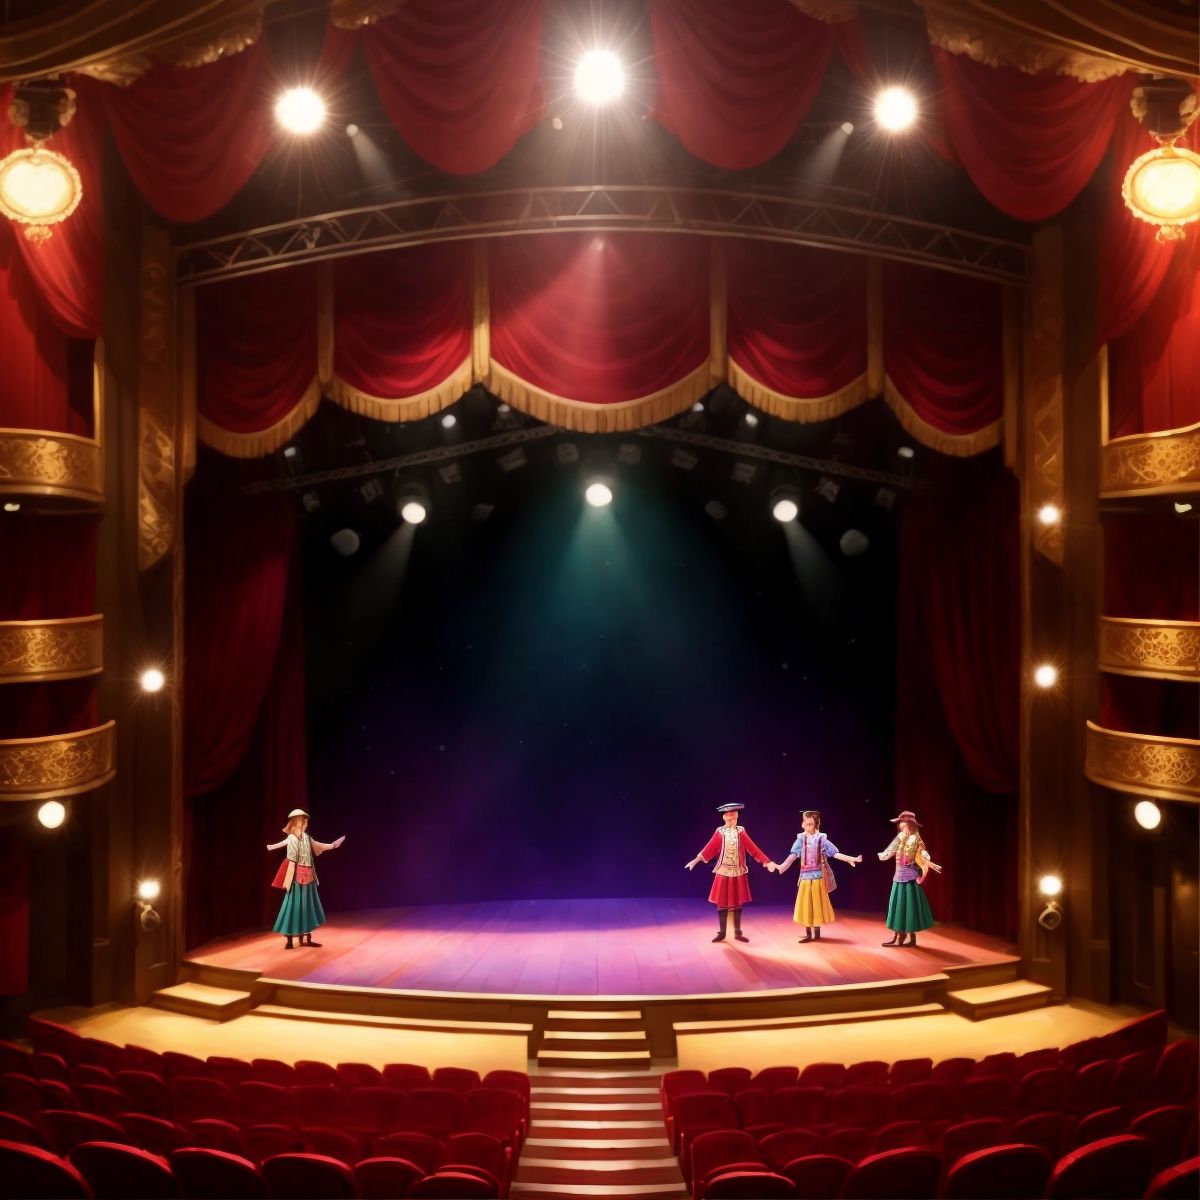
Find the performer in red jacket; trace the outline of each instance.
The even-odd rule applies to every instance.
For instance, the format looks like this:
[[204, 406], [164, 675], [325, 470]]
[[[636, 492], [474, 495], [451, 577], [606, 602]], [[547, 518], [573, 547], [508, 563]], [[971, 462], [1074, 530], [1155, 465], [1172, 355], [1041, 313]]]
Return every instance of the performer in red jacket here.
[[728, 803], [717, 807], [717, 811], [723, 815], [724, 825], [718, 828], [702, 851], [684, 866], [690, 871], [698, 864], [718, 856], [717, 866], [713, 869], [714, 880], [708, 899], [719, 908], [719, 933], [711, 940], [721, 943], [726, 938], [729, 914], [733, 913], [735, 939], [741, 942], [750, 941], [742, 932], [741, 923], [742, 907], [752, 899], [748, 881], [747, 853], [770, 870], [777, 868], [757, 846], [743, 827], [738, 824], [738, 813], [745, 808], [742, 803]]

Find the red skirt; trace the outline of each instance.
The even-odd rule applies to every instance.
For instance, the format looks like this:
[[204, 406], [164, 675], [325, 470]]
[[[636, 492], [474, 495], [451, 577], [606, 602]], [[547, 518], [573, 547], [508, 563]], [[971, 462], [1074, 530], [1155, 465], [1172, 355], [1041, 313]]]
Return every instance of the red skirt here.
[[720, 908], [741, 908], [752, 899], [747, 874], [734, 877], [714, 875], [712, 887], [708, 899]]
[[[314, 868], [297, 864], [294, 879], [298, 884], [307, 884], [312, 882], [314, 877]], [[283, 890], [285, 886], [289, 860], [283, 859], [270, 886]]]

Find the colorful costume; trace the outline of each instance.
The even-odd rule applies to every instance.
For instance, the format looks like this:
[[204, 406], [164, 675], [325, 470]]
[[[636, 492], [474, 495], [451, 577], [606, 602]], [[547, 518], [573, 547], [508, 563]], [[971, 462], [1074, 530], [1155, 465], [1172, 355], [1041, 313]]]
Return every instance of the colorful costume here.
[[798, 833], [789, 853], [795, 856], [800, 868], [797, 897], [794, 912], [794, 921], [807, 927], [817, 927], [834, 922], [836, 917], [828, 894], [837, 886], [827, 859], [841, 853], [824, 833], [819, 831], [813, 834]]
[[288, 835], [284, 842], [275, 844], [275, 848], [286, 844], [287, 854], [271, 884], [286, 891], [272, 931], [289, 937], [310, 933], [325, 922], [325, 915], [319, 895], [318, 882], [314, 864], [314, 853], [320, 853], [307, 833]]
[[940, 873], [941, 867], [932, 862], [919, 831], [919, 825], [911, 813], [906, 812], [893, 821], [911, 821], [910, 832], [898, 833], [888, 847], [878, 856], [883, 860], [895, 857], [895, 869], [886, 918], [886, 927], [899, 935], [912, 934], [911, 944], [915, 945], [915, 934], [932, 926], [934, 919], [924, 888], [918, 881], [930, 870]]
[[[728, 823], [718, 828], [704, 848], [688, 866], [692, 867], [701, 860], [706, 863], [715, 857], [718, 863], [713, 871], [714, 881], [708, 898], [710, 903], [717, 905], [719, 913], [719, 931], [713, 942], [725, 941], [729, 915], [733, 912], [735, 940], [745, 942], [749, 940], [741, 931], [741, 914], [743, 906], [752, 900], [748, 879], [747, 853], [765, 867], [769, 859], [756, 845], [742, 826]], [[739, 803], [718, 806], [717, 812], [724, 813], [740, 810], [745, 806]]]

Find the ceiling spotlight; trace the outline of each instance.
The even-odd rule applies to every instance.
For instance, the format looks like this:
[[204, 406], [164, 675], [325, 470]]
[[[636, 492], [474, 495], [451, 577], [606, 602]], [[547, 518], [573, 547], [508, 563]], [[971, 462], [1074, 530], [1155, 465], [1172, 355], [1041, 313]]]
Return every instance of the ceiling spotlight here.
[[459, 462], [455, 461], [443, 465], [438, 468], [438, 473], [444, 484], [456, 484], [462, 482], [463, 477], [461, 467]]
[[799, 516], [799, 506], [792, 494], [784, 492], [775, 496], [772, 501], [772, 514], [774, 519], [782, 523], [793, 522]]
[[311, 513], [320, 509], [321, 505], [319, 494], [315, 491], [309, 490], [301, 494], [301, 502], [304, 509], [307, 513]]
[[915, 96], [908, 88], [897, 86], [884, 88], [877, 96], [874, 105], [874, 114], [876, 122], [880, 127], [889, 132], [901, 132], [913, 126], [917, 116], [917, 105]]
[[899, 457], [903, 459], [910, 460], [914, 458], [915, 452], [911, 446], [903, 445], [898, 447], [896, 452]]
[[561, 131], [564, 126], [561, 117], [556, 116], [551, 119], [551, 127], [556, 131]]
[[428, 518], [428, 511], [424, 503], [416, 499], [411, 499], [406, 501], [401, 505], [400, 514], [403, 520], [410, 524], [417, 525], [422, 523]]
[[640, 446], [632, 443], [622, 443], [619, 447], [616, 456], [618, 461], [624, 465], [633, 466], [641, 462], [642, 454], [642, 450]]
[[696, 401], [691, 407], [691, 411], [696, 412], [702, 412], [706, 409], [703, 401]]
[[291, 460], [297, 458], [299, 453], [298, 448], [293, 445], [285, 446], [282, 452], [284, 458]]
[[140, 882], [137, 889], [137, 895], [139, 899], [147, 901], [153, 901], [159, 898], [161, 891], [161, 887], [159, 881], [151, 879], [147, 879]]
[[822, 477], [819, 481], [815, 489], [816, 493], [829, 502], [833, 504], [839, 494], [840, 488], [838, 484], [827, 477]]
[[1034, 681], [1037, 686], [1043, 689], [1052, 688], [1057, 683], [1059, 675], [1057, 668], [1048, 662], [1038, 665], [1034, 672]]
[[728, 514], [728, 509], [724, 504], [714, 499], [707, 502], [704, 509], [705, 513], [711, 518], [716, 521], [722, 521]]
[[314, 90], [308, 87], [286, 89], [276, 101], [275, 114], [278, 123], [288, 132], [299, 135], [307, 135], [315, 132], [323, 124], [326, 114], [326, 108], [323, 100]]
[[66, 814], [66, 807], [58, 801], [51, 800], [44, 803], [37, 809], [37, 818], [42, 826], [49, 829], [59, 828], [64, 822]]
[[840, 128], [843, 133], [848, 136], [853, 133], [855, 127], [852, 122], [846, 121], [841, 124]]
[[561, 466], [571, 465], [578, 462], [580, 458], [580, 453], [578, 445], [572, 442], [565, 442], [555, 447], [555, 459], [557, 464]]
[[330, 544], [337, 553], [343, 557], [349, 557], [355, 554], [361, 546], [361, 537], [354, 529], [344, 528], [331, 535]]
[[1038, 888], [1041, 895], [1049, 898], [1058, 896], [1062, 893], [1063, 887], [1063, 882], [1060, 876], [1053, 874], [1048, 874], [1043, 876], [1039, 879]]
[[76, 168], [65, 156], [36, 142], [32, 148], [17, 149], [0, 161], [0, 213], [23, 226], [25, 236], [29, 241], [42, 242], [52, 237], [51, 225], [61, 222], [75, 211], [82, 196], [82, 184]]
[[357, 490], [362, 499], [367, 503], [371, 503], [383, 496], [384, 492], [383, 484], [376, 478], [371, 478], [357, 488]]
[[489, 503], [479, 502], [472, 507], [471, 514], [471, 519], [476, 523], [482, 523], [488, 519], [494, 511], [495, 506]]
[[8, 513], [14, 513], [20, 511], [21, 507], [21, 503], [14, 501], [6, 501], [3, 506], [3, 510]]
[[623, 66], [615, 54], [607, 50], [592, 50], [585, 53], [577, 65], [574, 74], [574, 83], [577, 95], [586, 103], [598, 106], [610, 103], [620, 97], [624, 91], [625, 79]]
[[447, 430], [454, 428], [457, 423], [457, 417], [452, 413], [447, 413], [442, 416], [441, 423], [442, 427]]
[[519, 446], [499, 457], [495, 460], [502, 470], [506, 472], [511, 472], [525, 466], [528, 460], [523, 448]]
[[858, 557], [866, 553], [870, 545], [869, 537], [860, 530], [851, 528], [847, 530], [842, 536], [839, 542], [839, 546], [843, 555], [848, 558]]
[[1058, 506], [1048, 503], [1041, 506], [1037, 513], [1037, 518], [1040, 524], [1044, 526], [1050, 526], [1057, 525], [1061, 518], [1061, 511]]
[[498, 405], [496, 410], [498, 413], [505, 414], [509, 413], [511, 409], [510, 405], [502, 402]]
[[887, 488], [880, 487], [877, 491], [874, 500], [875, 505], [886, 510], [891, 510], [894, 505], [896, 497], [895, 492]]
[[694, 469], [699, 461], [697, 455], [683, 448], [677, 448], [672, 452], [670, 460], [672, 466], [685, 470], [690, 470]]
[[[1191, 512], [1194, 506], [1191, 503], [1177, 501], [1173, 503], [1176, 514], [1182, 515]], [[6, 505], [6, 511], [15, 511], [15, 509], [11, 509]]]
[[745, 485], [749, 485], [754, 480], [758, 473], [758, 468], [756, 464], [740, 460], [735, 462], [731, 470], [731, 481]]
[[357, 137], [360, 131], [359, 125], [351, 123], [346, 126], [345, 131], [348, 137], [353, 138]]
[[585, 493], [585, 500], [590, 506], [599, 508], [609, 505], [613, 499], [613, 493], [609, 485], [601, 481], [596, 481], [587, 486]]
[[1143, 829], [1152, 830], [1158, 827], [1161, 821], [1161, 810], [1156, 804], [1148, 800], [1144, 800], [1137, 803], [1134, 808], [1134, 818]]
[[1159, 227], [1155, 238], [1160, 242], [1180, 240], [1185, 236], [1185, 225], [1200, 219], [1200, 155], [1189, 149], [1171, 144], [1161, 144], [1136, 159], [1129, 167], [1123, 182], [1122, 193], [1126, 205], [1136, 218]]
[[759, 418], [755, 413], [748, 411], [744, 415], [744, 422], [748, 427], [753, 428], [759, 424]]
[[150, 693], [155, 693], [161, 691], [165, 684], [165, 675], [159, 668], [149, 668], [143, 672], [140, 678], [140, 685], [143, 691]]

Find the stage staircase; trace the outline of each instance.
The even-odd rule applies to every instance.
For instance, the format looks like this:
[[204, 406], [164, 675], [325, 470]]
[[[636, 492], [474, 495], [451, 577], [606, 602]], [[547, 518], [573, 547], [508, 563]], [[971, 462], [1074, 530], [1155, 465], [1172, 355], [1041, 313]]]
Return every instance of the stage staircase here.
[[631, 1009], [607, 1010], [573, 1010], [564, 1008], [548, 1010], [536, 1056], [538, 1068], [595, 1069], [648, 1068], [652, 1059], [643, 1011]]
[[623, 1197], [635, 1200], [686, 1200], [689, 1193], [667, 1139], [659, 1092], [660, 1071], [648, 1067], [620, 1070], [591, 1065], [584, 1069], [541, 1067], [531, 1077], [531, 1126], [512, 1182], [511, 1195], [539, 1200], [565, 1200], [582, 1197]]

